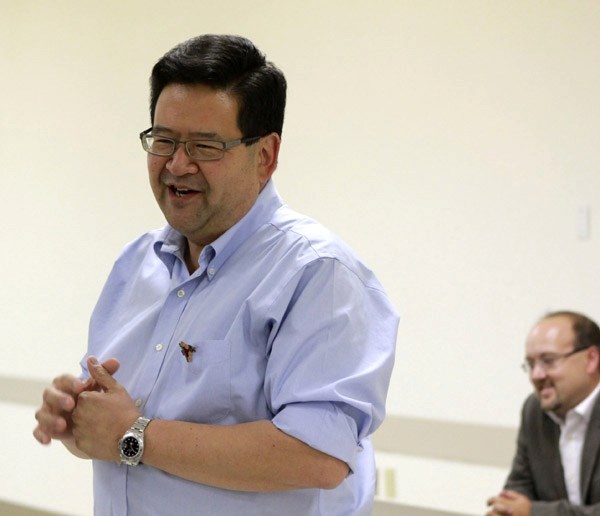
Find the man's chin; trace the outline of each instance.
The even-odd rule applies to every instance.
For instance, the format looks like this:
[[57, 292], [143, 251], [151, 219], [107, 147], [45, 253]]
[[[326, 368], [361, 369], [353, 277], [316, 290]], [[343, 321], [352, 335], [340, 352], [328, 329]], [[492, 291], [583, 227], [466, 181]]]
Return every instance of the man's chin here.
[[546, 388], [541, 390], [536, 393], [541, 406], [545, 411], [550, 411], [555, 410], [557, 403], [556, 395], [553, 389]]
[[557, 404], [553, 401], [545, 400], [541, 400], [540, 403], [541, 406], [544, 411], [555, 411]]

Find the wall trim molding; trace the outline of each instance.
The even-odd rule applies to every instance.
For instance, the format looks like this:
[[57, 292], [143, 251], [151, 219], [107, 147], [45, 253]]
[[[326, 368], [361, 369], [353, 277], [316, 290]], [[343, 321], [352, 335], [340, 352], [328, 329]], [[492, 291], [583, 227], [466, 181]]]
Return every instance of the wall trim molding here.
[[388, 416], [373, 436], [373, 443], [376, 451], [400, 454], [497, 467], [509, 468], [516, 449], [517, 429], [506, 427], [397, 416]]
[[52, 512], [15, 503], [6, 501], [0, 500], [0, 514], [14, 516], [62, 516], [58, 513]]
[[41, 404], [44, 389], [48, 387], [51, 382], [40, 380], [0, 375], [0, 402], [4, 402], [37, 406]]
[[[389, 415], [381, 426], [373, 436], [373, 442], [376, 451], [499, 467], [509, 467], [515, 450], [517, 429], [507, 427], [454, 422], [448, 421]], [[30, 379], [0, 375], [0, 402], [29, 405], [36, 407], [41, 404], [43, 391], [49, 385], [49, 381]]]

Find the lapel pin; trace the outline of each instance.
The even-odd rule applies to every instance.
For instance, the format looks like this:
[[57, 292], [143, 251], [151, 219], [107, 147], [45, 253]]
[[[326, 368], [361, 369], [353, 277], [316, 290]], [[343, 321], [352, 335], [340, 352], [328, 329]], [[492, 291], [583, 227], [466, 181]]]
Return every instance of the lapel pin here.
[[182, 340], [179, 344], [182, 353], [188, 363], [192, 362], [193, 357], [193, 353], [196, 352], [196, 347], [186, 343]]

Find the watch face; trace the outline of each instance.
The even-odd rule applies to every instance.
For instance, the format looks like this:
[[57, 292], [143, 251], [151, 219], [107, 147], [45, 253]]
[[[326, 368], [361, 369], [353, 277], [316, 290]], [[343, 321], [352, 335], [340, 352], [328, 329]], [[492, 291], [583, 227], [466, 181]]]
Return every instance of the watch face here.
[[121, 449], [124, 456], [130, 458], [135, 457], [139, 453], [140, 449], [140, 445], [138, 441], [135, 437], [131, 436], [127, 436], [122, 442]]

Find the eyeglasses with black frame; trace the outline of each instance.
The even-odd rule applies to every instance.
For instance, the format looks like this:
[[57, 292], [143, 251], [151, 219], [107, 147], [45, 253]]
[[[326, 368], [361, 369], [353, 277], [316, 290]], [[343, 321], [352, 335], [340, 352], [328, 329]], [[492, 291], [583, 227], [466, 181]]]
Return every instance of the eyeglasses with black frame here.
[[537, 364], [541, 367], [543, 371], [547, 372], [553, 369], [558, 361], [566, 359], [573, 355], [589, 348], [590, 346], [577, 348], [569, 352], [560, 354], [552, 354], [544, 355], [536, 359], [526, 359], [521, 365], [521, 367], [526, 374], [531, 374]]
[[224, 155], [225, 151], [242, 144], [253, 144], [261, 138], [261, 136], [249, 137], [228, 141], [202, 139], [185, 141], [158, 135], [152, 134], [152, 127], [139, 134], [143, 149], [150, 154], [163, 157], [169, 157], [174, 154], [179, 144], [183, 144], [187, 153], [192, 159], [202, 161], [213, 161], [222, 159]]

